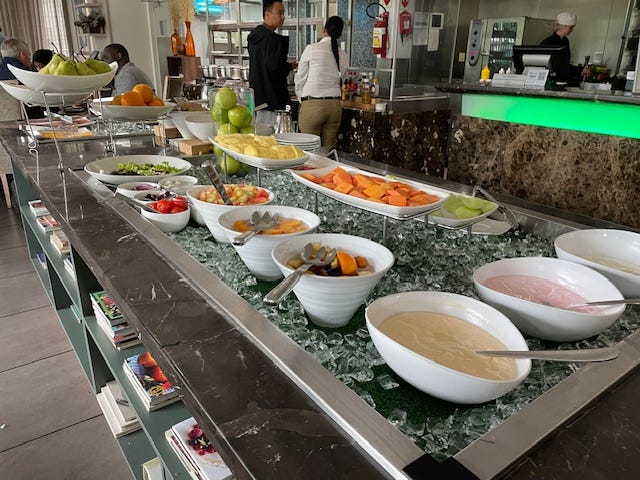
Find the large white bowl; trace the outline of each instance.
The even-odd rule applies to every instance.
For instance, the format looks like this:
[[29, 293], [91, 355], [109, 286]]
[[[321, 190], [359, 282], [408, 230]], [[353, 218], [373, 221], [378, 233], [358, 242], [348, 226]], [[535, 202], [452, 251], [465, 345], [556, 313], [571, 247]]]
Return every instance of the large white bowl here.
[[538, 257], [524, 257], [500, 260], [481, 266], [473, 272], [474, 284], [482, 300], [492, 305], [502, 312], [525, 334], [546, 340], [559, 342], [580, 340], [596, 335], [614, 323], [624, 311], [625, 305], [591, 307], [583, 310], [558, 308], [522, 299], [496, 291], [484, 285], [488, 280], [498, 276], [523, 275], [541, 278], [555, 283], [583, 297], [587, 301], [623, 299], [619, 290], [605, 277], [596, 271], [582, 265], [554, 258]]
[[[607, 229], [586, 229], [567, 233], [557, 237], [554, 243], [556, 254], [558, 258], [585, 265], [598, 271], [607, 277], [621, 292], [627, 298], [640, 296], [640, 234], [628, 231]], [[608, 259], [618, 263], [606, 264]], [[626, 270], [621, 270], [622, 265]]]
[[249, 210], [231, 210], [224, 213], [218, 218], [218, 222], [230, 241], [241, 233], [232, 228], [236, 221], [244, 220], [248, 221], [252, 213], [256, 211], [262, 215], [266, 212], [277, 214], [282, 218], [301, 220], [307, 225], [307, 229], [295, 233], [276, 235], [256, 235], [242, 246], [232, 245], [242, 260], [252, 273], [259, 279], [269, 281], [277, 280], [283, 276], [280, 270], [271, 257], [271, 252], [278, 243], [294, 236], [313, 232], [320, 223], [320, 218], [315, 214], [309, 211], [294, 207], [278, 205], [258, 205]]
[[330, 327], [339, 327], [347, 324], [358, 308], [363, 303], [382, 277], [394, 264], [394, 256], [385, 246], [361, 237], [342, 234], [307, 234], [292, 237], [278, 244], [272, 251], [272, 257], [285, 277], [294, 271], [288, 265], [289, 261], [299, 256], [305, 244], [318, 242], [324, 246], [341, 250], [353, 255], [366, 257], [373, 270], [372, 274], [357, 276], [329, 277], [309, 274], [303, 275], [293, 290], [310, 319], [319, 326]]
[[216, 130], [215, 125], [209, 113], [193, 113], [186, 117], [184, 121], [188, 128], [195, 137], [206, 142], [210, 136], [211, 137], [216, 135]]
[[379, 328], [383, 321], [397, 313], [423, 311], [444, 314], [459, 318], [482, 329], [504, 344], [508, 350], [528, 350], [527, 344], [518, 329], [502, 314], [492, 307], [474, 299], [453, 293], [417, 291], [390, 295], [379, 299], [370, 304], [365, 312], [367, 327], [375, 347], [390, 367], [401, 377], [416, 388], [433, 396], [452, 402], [467, 404], [481, 403], [500, 397], [518, 386], [529, 374], [531, 366], [531, 359], [516, 359], [517, 376], [508, 380], [493, 380], [475, 376], [446, 367], [405, 347], [381, 332]]
[[165, 177], [158, 182], [161, 187], [170, 191], [181, 195], [185, 195], [188, 188], [197, 184], [197, 179], [195, 176], [187, 175], [175, 175], [173, 176]]
[[[191, 163], [180, 158], [176, 157], [157, 155], [127, 155], [123, 156], [107, 157], [89, 163], [84, 167], [85, 171], [97, 179], [103, 182], [115, 185], [119, 185], [123, 183], [141, 181], [156, 182], [164, 177], [173, 176], [186, 172], [191, 168]], [[118, 168], [118, 163], [132, 163], [143, 164], [150, 163], [156, 165], [167, 161], [169, 165], [178, 169], [176, 172], [154, 175], [119, 175], [114, 173]]]
[[117, 61], [110, 64], [111, 71], [106, 73], [82, 76], [57, 75], [45, 74], [21, 69], [9, 64], [8, 66], [10, 70], [18, 80], [31, 89], [42, 92], [63, 93], [67, 93], [90, 92], [101, 88], [105, 86], [112, 80], [116, 73], [118, 66]]
[[194, 139], [195, 137], [192, 133], [187, 126], [185, 122], [186, 117], [200, 112], [184, 111], [172, 111], [168, 113], [168, 114], [175, 126], [179, 131], [183, 139]]
[[[196, 185], [189, 188], [186, 193], [192, 207], [197, 210], [200, 216], [217, 242], [224, 243], [230, 242], [225, 232], [220, 226], [218, 222], [218, 217], [225, 212], [236, 209], [253, 209], [258, 205], [241, 205], [243, 206], [214, 204], [205, 201], [199, 200], [199, 194], [203, 191], [213, 188], [211, 185]], [[269, 200], [265, 204], [271, 203], [274, 198], [274, 194], [266, 189], [262, 189], [268, 192], [269, 196]]]
[[110, 105], [112, 98], [94, 99], [92, 105], [94, 111], [99, 113], [106, 119], [130, 121], [155, 120], [171, 111], [177, 104], [170, 102], [164, 102], [164, 106], [136, 106]]
[[0, 84], [5, 90], [10, 95], [18, 100], [30, 105], [56, 107], [68, 105], [72, 105], [85, 99], [93, 92], [91, 91], [76, 93], [63, 94], [57, 93], [44, 93], [45, 97], [43, 97], [43, 92], [35, 91], [24, 85], [20, 85], [9, 83], [12, 81], [2, 81]]
[[158, 227], [162, 231], [166, 233], [175, 233], [185, 228], [189, 221], [190, 217], [190, 208], [188, 207], [185, 211], [177, 213], [154, 213], [141, 209], [142, 216]]

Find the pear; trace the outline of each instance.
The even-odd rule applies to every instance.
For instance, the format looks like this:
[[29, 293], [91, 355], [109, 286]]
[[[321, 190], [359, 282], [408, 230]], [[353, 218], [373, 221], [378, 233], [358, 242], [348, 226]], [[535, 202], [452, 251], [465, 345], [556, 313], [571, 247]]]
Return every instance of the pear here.
[[78, 74], [75, 64], [72, 60], [65, 60], [60, 62], [54, 71], [54, 75], [58, 75], [77, 76]]
[[60, 62], [66, 60], [59, 54], [57, 53], [53, 55], [53, 56], [49, 63], [43, 68], [40, 71], [40, 73], [49, 74], [54, 74], [55, 71]]
[[111, 69], [108, 63], [104, 62], [105, 61], [96, 60], [92, 58], [88, 58], [85, 62], [90, 69], [94, 70], [98, 74], [105, 73], [109, 72]]
[[78, 74], [83, 76], [90, 75], [94, 75], [97, 73], [87, 65], [86, 66], [86, 62], [77, 62], [75, 65]]

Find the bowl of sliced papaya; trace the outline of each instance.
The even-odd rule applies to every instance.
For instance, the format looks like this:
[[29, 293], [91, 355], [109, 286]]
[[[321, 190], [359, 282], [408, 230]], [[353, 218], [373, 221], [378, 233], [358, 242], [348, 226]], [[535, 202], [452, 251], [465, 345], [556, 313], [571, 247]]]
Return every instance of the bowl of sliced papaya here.
[[294, 287], [293, 291], [310, 319], [319, 326], [336, 328], [346, 325], [360, 306], [367, 298], [384, 275], [394, 265], [394, 256], [387, 248], [380, 244], [365, 238], [344, 234], [318, 233], [294, 236], [278, 244], [272, 251], [272, 258], [286, 277], [305, 262], [301, 258], [301, 253], [306, 245], [311, 243], [317, 252], [322, 248], [328, 251], [335, 249], [337, 253], [335, 260], [329, 265], [318, 267], [312, 266]]

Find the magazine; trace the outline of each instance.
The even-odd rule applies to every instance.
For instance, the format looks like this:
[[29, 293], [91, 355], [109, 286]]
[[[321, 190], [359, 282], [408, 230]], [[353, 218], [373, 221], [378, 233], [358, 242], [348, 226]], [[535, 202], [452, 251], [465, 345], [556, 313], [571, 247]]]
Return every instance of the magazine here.
[[37, 222], [38, 226], [44, 231], [42, 232], [49, 233], [60, 228], [59, 224], [54, 218], [54, 217], [49, 214], [45, 215], [36, 217]]
[[126, 322], [116, 304], [105, 291], [100, 291], [98, 292], [92, 292], [90, 296], [96, 317], [102, 316], [109, 324], [114, 325]]
[[28, 202], [29, 207], [31, 211], [36, 217], [46, 215], [50, 214], [49, 213], [49, 211], [41, 200], [33, 200]]
[[179, 400], [178, 392], [167, 378], [164, 373], [149, 352], [144, 353], [126, 358], [123, 364], [124, 371], [134, 386], [136, 391], [145, 405], [151, 411]]

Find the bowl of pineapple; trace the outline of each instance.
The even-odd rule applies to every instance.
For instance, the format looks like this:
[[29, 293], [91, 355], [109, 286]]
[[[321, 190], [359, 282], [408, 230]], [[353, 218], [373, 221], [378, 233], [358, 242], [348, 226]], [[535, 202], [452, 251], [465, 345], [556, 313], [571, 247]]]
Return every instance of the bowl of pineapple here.
[[226, 154], [242, 162], [255, 167], [263, 169], [272, 169], [289, 168], [295, 166], [299, 166], [305, 163], [310, 156], [295, 145], [279, 145], [274, 136], [263, 136], [251, 134], [233, 133], [232, 134], [218, 135], [214, 138], [208, 138], [212, 143]]
[[116, 62], [109, 63], [89, 58], [84, 61], [77, 61], [59, 54], [55, 54], [50, 62], [38, 72], [20, 69], [12, 65], [8, 65], [10, 70], [18, 80], [29, 88], [39, 92], [62, 93], [74, 93], [91, 92], [107, 85], [115, 76], [118, 66]]

